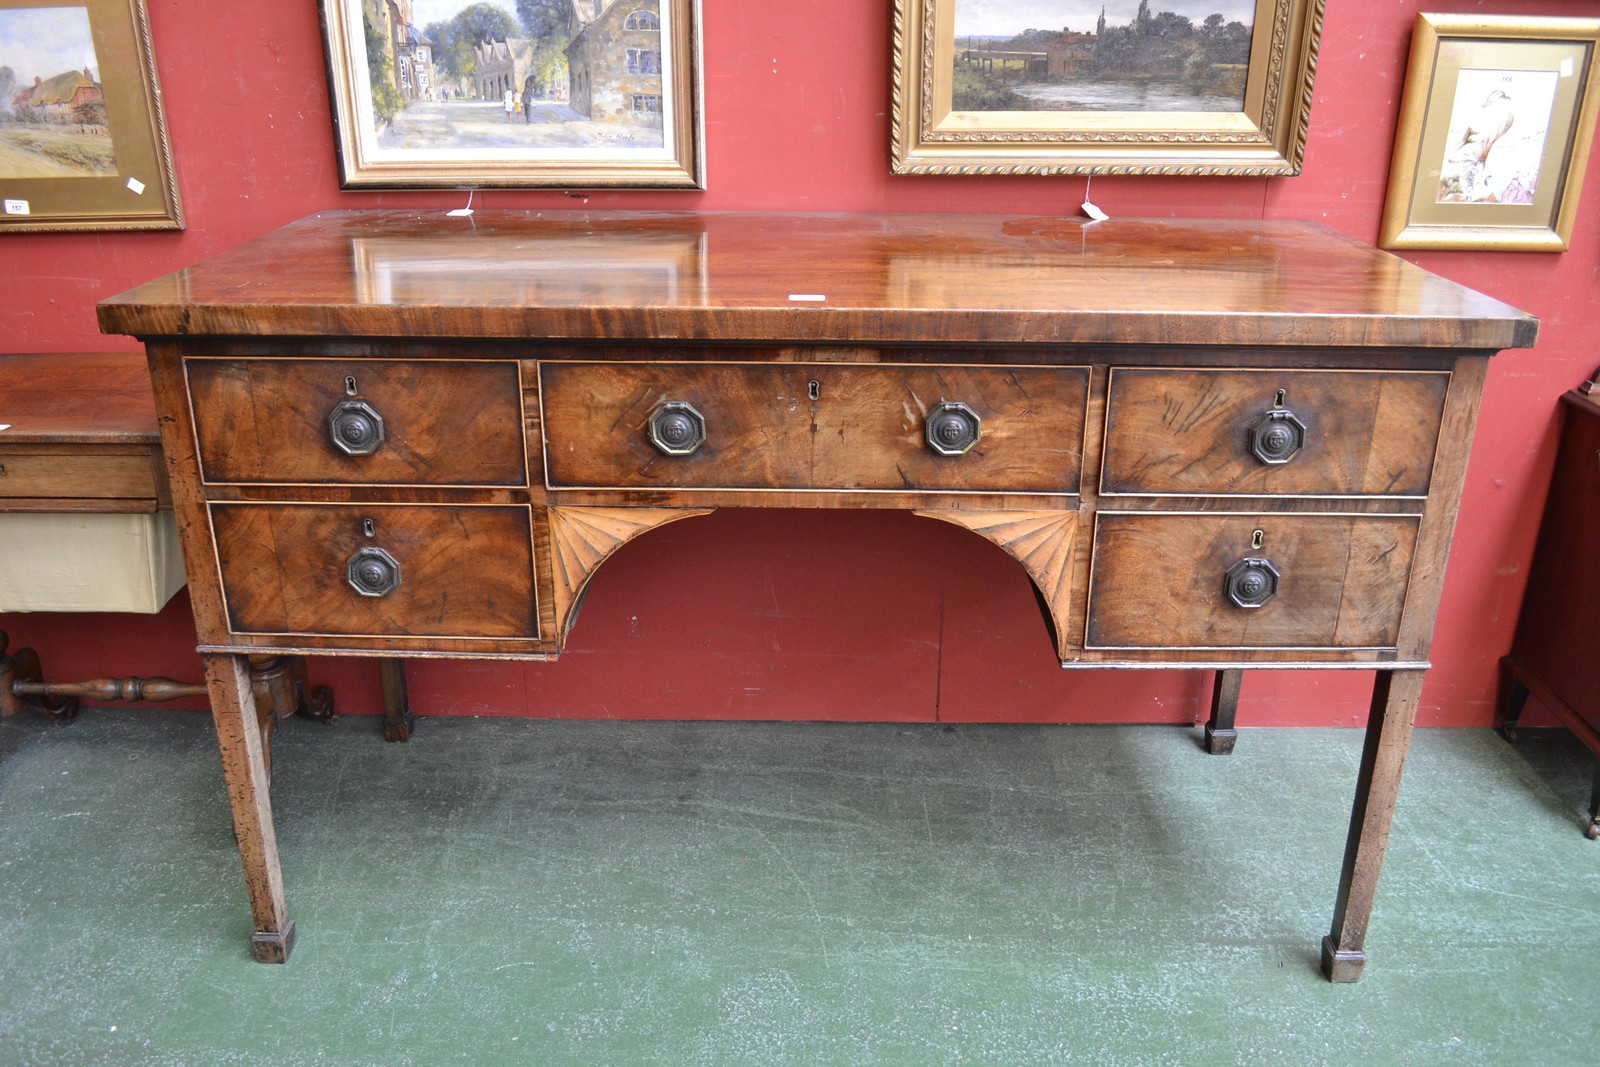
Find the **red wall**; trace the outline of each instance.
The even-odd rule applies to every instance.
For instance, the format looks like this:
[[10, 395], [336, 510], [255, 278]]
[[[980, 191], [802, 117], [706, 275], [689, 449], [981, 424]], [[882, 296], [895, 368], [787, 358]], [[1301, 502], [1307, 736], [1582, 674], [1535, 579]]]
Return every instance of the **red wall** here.
[[[418, 711], [574, 716], [1189, 722], [1204, 714], [1208, 674], [1060, 671], [1023, 572], [989, 544], [948, 525], [895, 513], [724, 512], [650, 533], [601, 569], [566, 653], [558, 664], [413, 663], [411, 696]], [[133, 341], [96, 332], [94, 302], [316, 210], [334, 207], [457, 207], [465, 197], [454, 193], [349, 194], [339, 191], [316, 4], [225, 4], [150, 0], [150, 18], [188, 230], [178, 234], [0, 236], [0, 352], [133, 348]], [[782, 5], [703, 0], [708, 193], [594, 193], [590, 207], [1074, 213], [1085, 194], [1085, 178], [892, 178], [887, 166], [891, 0], [794, 0]], [[1415, 253], [1408, 258], [1542, 317], [1539, 347], [1494, 359], [1453, 552], [1420, 722], [1484, 726], [1491, 718], [1496, 659], [1508, 648], [1553, 452], [1554, 400], [1593, 371], [1600, 239], [1600, 161], [1590, 168], [1572, 248], [1565, 253]], [[1304, 174], [1290, 179], [1098, 178], [1092, 199], [1112, 215], [1311, 218], [1367, 242], [1376, 239], [1411, 27], [1418, 10], [1593, 16], [1592, 0], [1498, 3], [1343, 0], [1328, 4]], [[14, 646], [36, 646], [51, 678], [129, 672], [199, 676], [184, 594], [160, 616], [0, 616]], [[1240, 724], [1330, 725], [1364, 721], [1369, 673], [1249, 674]], [[379, 710], [376, 668], [362, 660], [315, 661], [313, 679], [335, 685], [344, 712]], [[476, 195], [477, 207], [576, 207], [563, 193], [495, 191]]]

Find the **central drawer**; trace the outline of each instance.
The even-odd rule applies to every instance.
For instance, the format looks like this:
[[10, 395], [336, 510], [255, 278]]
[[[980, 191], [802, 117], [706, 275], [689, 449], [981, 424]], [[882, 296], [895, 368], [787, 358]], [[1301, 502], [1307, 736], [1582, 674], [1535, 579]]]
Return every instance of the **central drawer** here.
[[550, 488], [811, 489], [895, 491], [1077, 493], [1079, 488], [1088, 378], [1084, 367], [944, 366], [809, 364], [545, 362], [539, 366], [548, 482]]
[[350, 637], [535, 638], [538, 634], [530, 511], [524, 506], [355, 505], [216, 503], [209, 505], [230, 628], [235, 633], [336, 635]]

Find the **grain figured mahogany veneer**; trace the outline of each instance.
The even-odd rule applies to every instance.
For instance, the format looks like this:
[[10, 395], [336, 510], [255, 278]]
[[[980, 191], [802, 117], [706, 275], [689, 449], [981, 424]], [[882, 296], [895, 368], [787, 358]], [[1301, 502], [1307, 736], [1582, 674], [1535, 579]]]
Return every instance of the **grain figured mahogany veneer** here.
[[587, 583], [609, 555], [641, 532], [720, 507], [896, 508], [960, 525], [1012, 555], [1036, 585], [1062, 666], [1217, 670], [1215, 747], [1226, 748], [1242, 670], [1263, 666], [1374, 670], [1377, 677], [1325, 969], [1333, 980], [1354, 981], [1421, 684], [1487, 359], [1499, 349], [1533, 344], [1535, 319], [1314, 224], [1023, 217], [680, 214], [335, 212], [321, 214], [101, 304], [102, 328], [143, 338], [149, 355], [261, 958], [283, 960], [292, 938], [243, 657], [266, 650], [388, 657], [552, 658], [562, 650]]

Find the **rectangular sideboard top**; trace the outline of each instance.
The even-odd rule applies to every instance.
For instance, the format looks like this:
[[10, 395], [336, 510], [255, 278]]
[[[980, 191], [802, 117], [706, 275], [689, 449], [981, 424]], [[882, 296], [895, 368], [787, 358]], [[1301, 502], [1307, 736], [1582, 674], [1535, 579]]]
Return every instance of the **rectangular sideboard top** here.
[[1496, 350], [1533, 344], [1536, 318], [1317, 224], [1290, 221], [1089, 219], [1051, 216], [483, 211], [461, 218], [434, 211], [324, 211], [100, 304], [102, 330], [147, 337], [184, 335], [614, 339], [901, 343], [1047, 343], [1371, 346]]

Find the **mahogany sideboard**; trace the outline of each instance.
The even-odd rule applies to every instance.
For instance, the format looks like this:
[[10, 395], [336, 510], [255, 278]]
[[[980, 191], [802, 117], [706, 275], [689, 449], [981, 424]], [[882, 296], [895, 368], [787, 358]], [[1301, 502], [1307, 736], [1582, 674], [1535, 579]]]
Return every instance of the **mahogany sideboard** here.
[[560, 653], [589, 581], [609, 555], [642, 532], [721, 507], [899, 508], [958, 525], [1009, 553], [1032, 579], [1064, 668], [1365, 669], [1376, 678], [1324, 971], [1335, 981], [1355, 981], [1424, 671], [1487, 360], [1496, 350], [1533, 344], [1536, 319], [1312, 223], [1243, 221], [1155, 221], [961, 215], [839, 215], [374, 211], [322, 213], [100, 304], [101, 328], [142, 338], [151, 364], [171, 485], [261, 961], [283, 961], [292, 945], [261, 744], [244, 662], [262, 649], [320, 655], [540, 659]]

